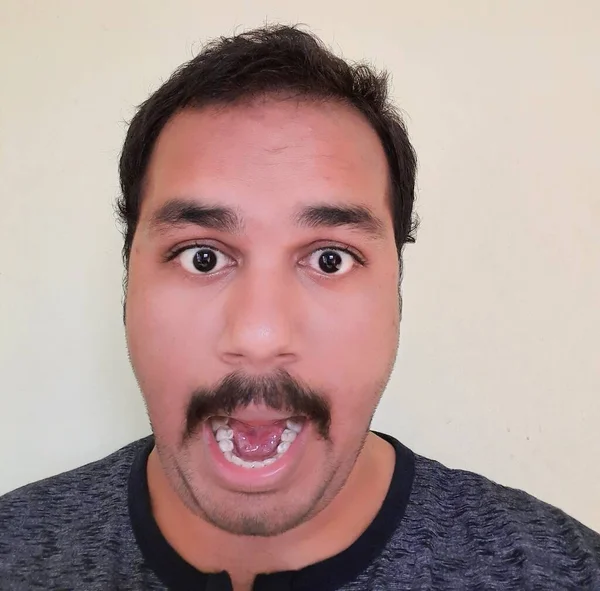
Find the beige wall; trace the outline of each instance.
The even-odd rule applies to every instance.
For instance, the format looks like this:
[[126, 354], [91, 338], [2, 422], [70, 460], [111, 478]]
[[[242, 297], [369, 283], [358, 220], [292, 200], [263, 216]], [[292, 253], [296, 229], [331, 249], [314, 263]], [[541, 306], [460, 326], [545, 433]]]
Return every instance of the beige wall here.
[[206, 38], [270, 20], [303, 21], [349, 58], [369, 57], [393, 71], [395, 95], [404, 112], [420, 157], [418, 208], [423, 220], [417, 244], [406, 249], [405, 302], [401, 347], [394, 376], [374, 426], [392, 433], [420, 453], [524, 489], [564, 509], [596, 529], [600, 529], [600, 165], [600, 4], [595, 0], [559, 1], [507, 0], [324, 2], [156, 0], [132, 1], [1, 0], [0, 5], [0, 405], [0, 492], [94, 459], [149, 431], [141, 400], [128, 366], [121, 322], [120, 240], [110, 205], [117, 194], [116, 159], [131, 110]]

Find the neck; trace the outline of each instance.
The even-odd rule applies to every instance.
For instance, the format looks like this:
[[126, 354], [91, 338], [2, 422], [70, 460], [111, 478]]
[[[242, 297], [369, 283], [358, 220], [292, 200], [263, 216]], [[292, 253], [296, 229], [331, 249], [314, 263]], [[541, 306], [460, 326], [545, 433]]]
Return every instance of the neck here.
[[236, 591], [251, 589], [255, 574], [300, 569], [335, 555], [347, 548], [364, 532], [379, 510], [389, 488], [395, 464], [395, 453], [391, 444], [370, 433], [344, 486], [331, 502], [313, 518], [290, 531], [268, 538], [238, 536], [222, 531], [189, 511], [171, 486], [163, 470], [155, 449], [151, 452], [147, 465], [148, 481], [153, 513], [162, 534], [183, 559], [202, 572], [228, 571]]

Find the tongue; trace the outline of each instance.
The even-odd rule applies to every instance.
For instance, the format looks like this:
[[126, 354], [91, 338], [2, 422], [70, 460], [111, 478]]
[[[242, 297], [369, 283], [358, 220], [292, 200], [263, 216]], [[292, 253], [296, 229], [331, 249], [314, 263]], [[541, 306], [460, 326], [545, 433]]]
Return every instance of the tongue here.
[[233, 438], [235, 453], [242, 459], [248, 461], [261, 461], [275, 455], [278, 446], [281, 440], [282, 434], [285, 428], [285, 421], [280, 421], [263, 424], [248, 424], [233, 419], [229, 419], [229, 426], [233, 431]]

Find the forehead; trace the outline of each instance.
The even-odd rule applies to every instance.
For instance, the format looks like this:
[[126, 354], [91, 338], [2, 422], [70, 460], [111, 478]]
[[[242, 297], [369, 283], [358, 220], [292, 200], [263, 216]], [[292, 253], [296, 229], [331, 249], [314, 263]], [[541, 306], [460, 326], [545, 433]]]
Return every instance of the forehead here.
[[181, 111], [170, 119], [157, 140], [147, 171], [142, 217], [172, 198], [200, 199], [232, 207], [246, 217], [267, 210], [277, 214], [316, 202], [342, 203], [362, 205], [381, 215], [388, 211], [388, 170], [386, 158], [379, 138], [361, 114], [349, 106], [328, 102], [263, 99], [247, 104], [228, 106], [213, 106]]

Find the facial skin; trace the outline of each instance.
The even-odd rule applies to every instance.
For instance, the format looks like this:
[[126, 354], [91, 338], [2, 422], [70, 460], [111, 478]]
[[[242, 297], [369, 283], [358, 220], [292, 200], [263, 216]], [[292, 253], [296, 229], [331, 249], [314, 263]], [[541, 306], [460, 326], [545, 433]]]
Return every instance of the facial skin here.
[[[276, 536], [310, 520], [330, 504], [351, 475], [375, 455], [367, 451], [383, 444], [368, 432], [371, 418], [394, 365], [399, 329], [399, 268], [388, 195], [388, 171], [385, 155], [376, 134], [358, 112], [341, 104], [275, 99], [260, 99], [248, 104], [183, 111], [174, 116], [159, 135], [148, 169], [140, 218], [131, 252], [126, 309], [126, 328], [131, 361], [145, 400], [157, 445], [149, 461], [149, 481], [168, 484], [187, 511], [226, 534]], [[331, 409], [330, 440], [324, 440], [313, 425], [307, 425], [302, 449], [284, 477], [238, 485], [225, 478], [216, 466], [201, 435], [181, 444], [190, 397], [198, 388], [212, 388], [235, 371], [249, 377], [270, 377], [282, 370], [324, 397]], [[207, 228], [193, 223], [156, 223], [157, 213], [175, 199], [187, 204], [231, 209], [238, 227]], [[368, 209], [377, 228], [299, 223], [302, 212], [316, 206]], [[218, 268], [203, 275], [189, 265], [194, 249], [166, 260], [176, 248], [201, 244], [217, 249]], [[338, 273], [324, 274], [318, 263], [323, 247], [354, 251], [362, 263], [341, 251], [343, 265]], [[281, 412], [253, 404], [243, 411], [246, 418], [281, 418]]]

